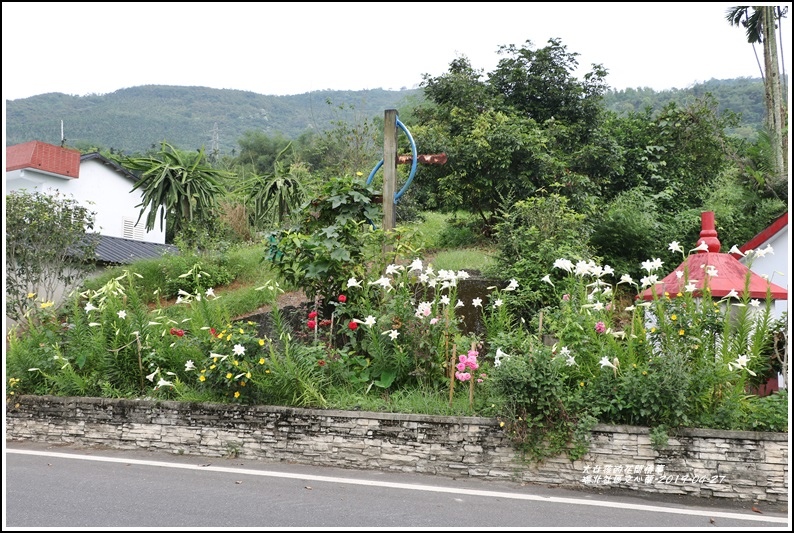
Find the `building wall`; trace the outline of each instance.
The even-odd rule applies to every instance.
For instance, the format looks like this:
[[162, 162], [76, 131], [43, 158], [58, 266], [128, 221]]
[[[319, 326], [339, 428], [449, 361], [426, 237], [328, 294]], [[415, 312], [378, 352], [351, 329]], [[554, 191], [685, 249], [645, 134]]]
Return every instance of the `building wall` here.
[[[131, 193], [134, 182], [96, 160], [81, 161], [79, 178], [64, 178], [29, 169], [6, 172], [6, 192], [19, 189], [34, 189], [45, 192], [49, 189], [56, 189], [66, 195], [71, 195], [82, 205], [95, 212], [95, 231], [103, 235], [122, 238], [130, 238], [124, 234], [124, 218], [131, 219], [133, 225], [138, 218], [139, 208], [134, 207], [142, 201], [139, 192]], [[158, 220], [152, 232], [146, 232], [143, 228], [148, 210], [139, 223], [138, 240], [162, 244], [165, 244], [165, 231], [160, 229]]]
[[627, 491], [743, 501], [764, 501], [782, 504], [788, 503], [788, 434], [705, 430], [683, 430], [662, 448], [652, 446], [647, 427], [597, 425], [593, 430], [589, 452], [581, 459], [573, 461], [563, 455], [538, 463], [527, 463], [517, 456], [510, 438], [496, 419], [305, 409], [284, 407], [71, 397], [21, 396], [6, 404], [6, 442], [30, 441], [123, 449], [145, 449], [200, 456], [233, 456], [249, 460], [290, 461], [302, 464], [514, 481], [596, 491]]
[[[773, 248], [773, 253], [767, 254], [761, 257], [741, 258], [740, 261], [749, 266], [752, 271], [759, 275], [768, 277], [770, 281], [784, 288], [788, 291], [789, 287], [788, 275], [789, 267], [788, 265], [790, 260], [788, 238], [788, 225], [776, 234], [759, 248], [765, 248], [768, 243]], [[775, 302], [775, 316], [780, 317], [784, 311], [788, 310], [788, 300], [779, 300]]]

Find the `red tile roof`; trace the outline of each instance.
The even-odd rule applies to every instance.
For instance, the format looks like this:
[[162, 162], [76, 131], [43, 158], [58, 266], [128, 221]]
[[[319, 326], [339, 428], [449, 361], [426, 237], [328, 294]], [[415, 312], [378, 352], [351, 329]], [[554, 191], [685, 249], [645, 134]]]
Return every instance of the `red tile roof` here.
[[73, 178], [79, 178], [80, 161], [81, 155], [79, 151], [48, 144], [38, 141], [31, 141], [26, 143], [15, 145], [6, 148], [7, 159], [6, 164], [6, 172], [21, 169], [33, 169]]

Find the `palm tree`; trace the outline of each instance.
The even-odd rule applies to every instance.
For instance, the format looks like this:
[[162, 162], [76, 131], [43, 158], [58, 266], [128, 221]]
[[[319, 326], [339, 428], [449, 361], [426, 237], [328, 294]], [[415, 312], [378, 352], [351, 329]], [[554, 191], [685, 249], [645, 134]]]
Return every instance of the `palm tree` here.
[[160, 151], [153, 156], [121, 159], [119, 163], [133, 172], [140, 173], [139, 178], [132, 190], [142, 190], [142, 201], [137, 207], [141, 208], [138, 221], [149, 207], [145, 228], [150, 231], [154, 228], [158, 210], [160, 214], [160, 227], [162, 231], [165, 217], [173, 217], [174, 231], [182, 230], [190, 222], [205, 222], [214, 218], [217, 199], [225, 192], [223, 181], [226, 175], [223, 171], [217, 170], [206, 164], [203, 149], [193, 152], [185, 152], [177, 150], [164, 141]]
[[775, 34], [776, 22], [787, 14], [788, 8], [776, 6], [733, 6], [726, 11], [726, 18], [731, 25], [745, 27], [747, 40], [750, 44], [763, 43], [764, 67], [761, 71], [765, 89], [766, 115], [766, 125], [770, 138], [774, 161], [774, 177], [776, 181], [781, 182], [787, 179], [788, 157], [788, 138], [782, 134], [786, 128], [787, 111], [781, 84], [776, 35]]

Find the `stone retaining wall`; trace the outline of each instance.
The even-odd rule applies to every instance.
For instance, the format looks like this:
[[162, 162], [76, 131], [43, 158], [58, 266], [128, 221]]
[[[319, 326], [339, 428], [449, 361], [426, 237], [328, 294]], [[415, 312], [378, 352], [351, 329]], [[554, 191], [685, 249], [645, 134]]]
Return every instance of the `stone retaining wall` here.
[[659, 451], [652, 447], [647, 427], [597, 425], [594, 429], [589, 452], [580, 460], [572, 461], [564, 456], [549, 459], [540, 464], [526, 464], [517, 457], [509, 439], [495, 419], [307, 409], [279, 407], [73, 397], [20, 396], [6, 406], [6, 440], [104, 446], [116, 449], [148, 449], [203, 456], [224, 456], [360, 469], [374, 469], [508, 480], [571, 488], [628, 489], [645, 493], [683, 494], [699, 497], [788, 503], [788, 434], [707, 430], [683, 430]]

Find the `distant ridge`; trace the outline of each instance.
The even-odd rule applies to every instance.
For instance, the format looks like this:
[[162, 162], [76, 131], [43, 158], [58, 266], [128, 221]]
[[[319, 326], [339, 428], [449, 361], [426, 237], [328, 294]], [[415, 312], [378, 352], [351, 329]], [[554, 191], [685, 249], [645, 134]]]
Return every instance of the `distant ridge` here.
[[209, 148], [216, 143], [220, 153], [230, 153], [233, 148], [239, 150], [238, 141], [246, 131], [259, 131], [292, 139], [308, 131], [323, 131], [340, 119], [348, 120], [354, 116], [381, 117], [386, 108], [398, 108], [410, 97], [421, 97], [420, 89], [393, 91], [378, 89], [355, 91], [319, 91], [289, 96], [269, 96], [241, 90], [175, 86], [146, 85], [123, 89], [104, 95], [73, 96], [60, 93], [50, 93], [6, 102], [6, 146], [34, 140], [57, 144], [61, 142], [60, 120], [64, 121], [64, 135], [69, 145], [74, 147], [95, 146], [107, 149], [112, 148], [128, 153], [145, 151], [164, 140], [181, 149]]
[[[92, 147], [115, 150], [129, 154], [157, 148], [163, 139], [179, 149], [216, 149], [222, 154], [231, 154], [239, 150], [238, 142], [247, 131], [260, 131], [270, 135], [294, 139], [309, 131], [324, 131], [340, 120], [350, 121], [355, 117], [382, 120], [384, 109], [395, 108], [402, 112], [423, 100], [423, 89], [342, 91], [324, 90], [289, 96], [270, 96], [242, 90], [158, 85], [146, 85], [122, 89], [105, 95], [72, 96], [60, 93], [50, 93], [6, 102], [6, 146], [34, 140], [60, 145], [62, 120], [67, 145], [83, 150]], [[604, 99], [605, 107], [616, 112], [642, 111], [646, 104], [657, 110], [670, 101], [682, 102], [710, 91], [719, 101], [719, 111], [728, 110], [742, 114], [742, 126], [732, 133], [744, 138], [753, 137], [764, 120], [763, 87], [761, 79], [739, 78], [731, 80], [711, 80], [688, 88], [657, 92], [644, 88], [608, 92]]]

